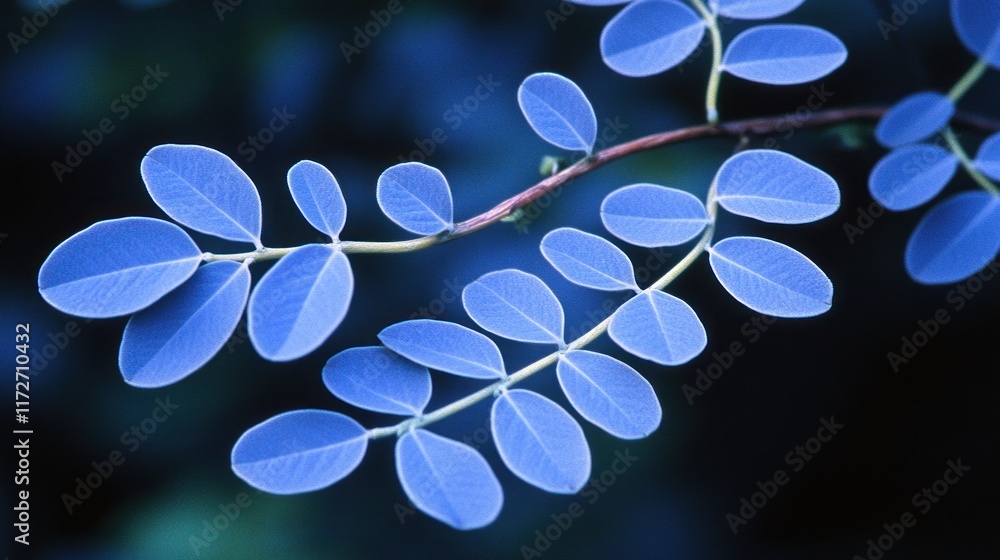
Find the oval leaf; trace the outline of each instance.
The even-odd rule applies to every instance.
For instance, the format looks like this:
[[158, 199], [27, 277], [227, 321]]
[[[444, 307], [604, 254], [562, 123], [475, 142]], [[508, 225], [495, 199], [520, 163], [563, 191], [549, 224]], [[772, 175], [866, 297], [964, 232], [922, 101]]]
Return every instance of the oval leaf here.
[[756, 237], [733, 237], [722, 240], [710, 249], [710, 264], [716, 276], [725, 289], [736, 299], [748, 307], [760, 313], [777, 317], [806, 317], [818, 315], [828, 311], [832, 304], [833, 287], [828, 277], [804, 255], [780, 243]]
[[623, 349], [636, 356], [664, 365], [678, 365], [688, 362], [703, 351], [707, 344], [707, 337], [704, 327], [694, 311], [687, 303], [669, 294], [660, 291], [642, 292], [624, 304], [613, 314], [608, 332], [610, 337]]
[[716, 177], [717, 199], [721, 206], [732, 213], [772, 223], [795, 224], [812, 222], [833, 214], [840, 207], [840, 192], [835, 180], [823, 171], [795, 157], [780, 151], [768, 150], [747, 150], [732, 157], [723, 164]]
[[651, 385], [635, 370], [623, 362], [602, 354], [576, 349], [561, 356], [557, 365], [557, 373], [560, 384], [568, 399], [581, 416], [613, 435], [623, 439], [637, 439], [645, 437], [654, 431], [661, 422], [662, 412], [659, 402]]
[[527, 482], [549, 492], [564, 494], [575, 494], [586, 484], [591, 472], [591, 459], [589, 447], [579, 424], [556, 403], [541, 395], [527, 390], [516, 389], [506, 391], [495, 400], [492, 410], [491, 423], [497, 448], [502, 460], [513, 473]]
[[275, 494], [293, 494], [321, 489], [342, 479], [356, 468], [364, 456], [367, 446], [368, 434], [360, 424], [343, 414], [319, 410], [298, 410], [280, 414], [251, 428], [241, 436], [234, 446], [231, 457], [232, 468], [235, 474], [255, 488]]
[[227, 156], [215, 150], [203, 146], [167, 144], [153, 147], [141, 161], [141, 175], [152, 198], [168, 216], [180, 223], [200, 232], [235, 241], [249, 241], [260, 247], [261, 219], [261, 202], [256, 188], [248, 176]]
[[546, 141], [556, 146], [569, 150], [578, 150], [590, 153], [596, 141], [597, 131], [597, 123], [593, 108], [583, 92], [575, 83], [560, 75], [551, 73], [536, 73], [525, 79], [520, 86], [518, 92], [518, 101], [522, 112], [535, 132]]
[[740, 33], [727, 47], [723, 60], [723, 69], [734, 75], [755, 82], [777, 85], [788, 85], [809, 82], [827, 75], [842, 65], [847, 57], [847, 49], [838, 38], [826, 31], [812, 26], [779, 24], [757, 26]]
[[148, 218], [131, 217], [99, 222], [74, 235], [55, 248], [40, 268], [38, 280], [39, 292], [46, 302], [63, 312], [84, 317], [104, 318], [130, 314], [150, 305], [184, 282], [194, 273], [202, 259], [202, 253], [187, 234], [179, 227], [169, 222]]
[[571, 228], [560, 228], [549, 233], [542, 239], [541, 250], [547, 261], [571, 282], [594, 289], [612, 291], [638, 289], [635, 279], [632, 265], [625, 253], [603, 238]]
[[974, 274], [992, 261], [1000, 249], [1000, 197], [979, 191], [959, 193], [947, 199], [936, 206], [922, 218], [908, 241], [905, 254], [906, 269], [912, 278], [924, 284], [945, 284], [960, 281]]
[[649, 76], [663, 72], [684, 61], [700, 44], [706, 30], [705, 22], [690, 8], [676, 1], [647, 0], [632, 3], [611, 19], [602, 32], [600, 40], [600, 50], [605, 63], [614, 71], [626, 76], [635, 77]]
[[501, 354], [495, 343], [484, 335], [461, 325], [448, 322], [423, 319], [416, 319], [392, 325], [382, 330], [378, 336], [379, 340], [393, 351], [419, 364], [443, 372], [470, 378], [483, 379], [504, 378], [506, 375]]
[[698, 198], [684, 191], [651, 184], [637, 184], [618, 189], [607, 196], [601, 204], [601, 218], [607, 230], [620, 239], [637, 246], [650, 247], [677, 246], [695, 238], [703, 231], [709, 222], [705, 206]]
[[946, 96], [938, 92], [926, 91], [909, 95], [891, 108], [880, 120], [875, 131], [875, 138], [882, 145], [888, 148], [895, 148], [925, 140], [946, 127], [956, 111], [955, 104]]
[[995, 133], [986, 139], [980, 147], [973, 162], [973, 166], [978, 170], [992, 179], [1000, 182], [1000, 133]]
[[288, 361], [304, 356], [322, 344], [339, 325], [347, 313], [353, 292], [353, 275], [348, 260], [344, 254], [327, 246], [313, 244], [301, 247], [286, 255], [263, 276], [250, 297], [248, 313], [248, 330], [251, 341], [261, 356], [272, 361]]
[[464, 530], [480, 528], [490, 524], [496, 519], [503, 505], [503, 492], [497, 477], [480, 453], [468, 445], [451, 440], [422, 429], [406, 432], [396, 443], [396, 470], [402, 486], [410, 501], [424, 512], [454, 528]]
[[985, 60], [995, 68], [1000, 68], [1000, 4], [993, 0], [951, 0], [950, 5], [953, 24], [962, 42], [972, 53]]
[[953, 153], [939, 146], [926, 144], [915, 144], [896, 149], [880, 160], [872, 170], [869, 180], [869, 189], [873, 198], [888, 209], [896, 211], [908, 210], [921, 205], [934, 198], [952, 179], [958, 168], [959, 160]]
[[564, 316], [562, 307], [555, 295], [542, 280], [535, 276], [515, 269], [506, 269], [485, 274], [464, 288], [462, 296], [463, 305], [469, 316], [482, 328], [505, 338], [526, 342], [564, 344]]
[[426, 368], [402, 357], [380, 346], [347, 349], [329, 359], [322, 371], [323, 382], [329, 391], [342, 400], [358, 407], [373, 411], [414, 417], [422, 413], [430, 399], [432, 391], [430, 373]]
[[453, 228], [453, 204], [450, 188], [443, 174], [436, 168], [417, 162], [410, 162], [396, 165], [384, 171], [377, 181], [377, 198], [380, 208], [391, 220], [404, 229], [419, 235], [434, 235]]
[[304, 160], [291, 167], [287, 175], [287, 180], [291, 194], [301, 213], [314, 228], [336, 240], [339, 236], [346, 222], [346, 204], [340, 187], [332, 173], [322, 165], [312, 161]]
[[126, 382], [137, 387], [161, 387], [178, 381], [202, 367], [222, 348], [235, 330], [246, 306], [251, 280], [249, 267], [233, 261], [219, 261], [201, 266], [192, 278], [151, 306], [135, 314], [126, 325], [119, 352], [119, 366]]
[[805, 0], [714, 0], [720, 15], [733, 19], [754, 20], [770, 19], [786, 15], [801, 6]]

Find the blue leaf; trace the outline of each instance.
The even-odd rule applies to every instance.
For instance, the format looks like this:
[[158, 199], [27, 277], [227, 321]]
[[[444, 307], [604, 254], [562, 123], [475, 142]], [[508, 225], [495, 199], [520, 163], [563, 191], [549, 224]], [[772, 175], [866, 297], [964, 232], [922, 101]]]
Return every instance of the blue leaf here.
[[842, 65], [847, 57], [847, 49], [838, 38], [826, 31], [812, 26], [779, 24], [757, 26], [740, 33], [727, 47], [723, 60], [723, 69], [736, 76], [759, 83], [779, 85], [788, 85], [809, 82], [827, 75]]
[[552, 231], [542, 238], [541, 251], [548, 262], [573, 283], [600, 290], [614, 291], [638, 289], [634, 276], [633, 267], [627, 256], [618, 248], [603, 238], [571, 228], [561, 228]]
[[709, 222], [705, 206], [698, 198], [684, 191], [651, 184], [637, 184], [618, 189], [607, 196], [601, 204], [601, 218], [607, 230], [618, 238], [634, 245], [649, 247], [676, 246], [695, 238], [703, 231]]
[[680, 2], [657, 0], [645, 0], [630, 4], [609, 21], [601, 34], [600, 43], [601, 54], [606, 64], [617, 73], [631, 77], [649, 76], [663, 72], [684, 61], [700, 44], [706, 30], [705, 22], [690, 8]]
[[718, 242], [710, 250], [710, 264], [715, 274], [725, 289], [736, 299], [748, 307], [760, 313], [777, 317], [809, 317], [825, 313], [832, 305], [833, 287], [828, 277], [804, 255], [780, 243], [756, 237], [731, 237]]
[[707, 344], [707, 337], [704, 327], [694, 311], [687, 303], [669, 294], [654, 290], [639, 294], [621, 306], [612, 316], [608, 334], [621, 348], [636, 356], [664, 365], [678, 365], [688, 362], [703, 351]]
[[1000, 181], [1000, 133], [995, 133], [986, 139], [980, 147], [973, 162], [973, 166], [978, 170], [989, 177], [994, 180]]
[[549, 492], [564, 494], [575, 494], [586, 484], [591, 472], [591, 459], [589, 447], [579, 424], [556, 403], [541, 395], [527, 390], [516, 389], [503, 392], [495, 401], [492, 410], [491, 423], [496, 445], [502, 460], [513, 473], [527, 482]]
[[509, 339], [526, 342], [564, 344], [564, 316], [562, 307], [557, 298], [544, 282], [537, 277], [515, 269], [506, 269], [485, 274], [464, 288], [462, 298], [464, 307], [469, 316], [481, 327], [486, 330]]
[[344, 226], [346, 221], [346, 204], [338, 183], [330, 171], [322, 165], [312, 161], [304, 160], [291, 167], [287, 175], [287, 181], [293, 198], [301, 213], [314, 228], [336, 240]]
[[479, 379], [489, 379], [502, 378], [506, 376], [501, 354], [495, 343], [485, 336], [464, 326], [448, 322], [423, 319], [402, 322], [385, 328], [378, 335], [379, 340], [393, 351], [417, 363], [436, 370], [461, 376]]
[[805, 0], [713, 0], [718, 8], [718, 13], [724, 17], [747, 20], [758, 20], [775, 18], [788, 14], [802, 5]]
[[979, 191], [962, 192], [946, 199], [928, 212], [919, 223], [910, 238], [905, 251], [905, 266], [911, 277], [924, 284], [946, 284], [965, 279], [984, 267], [995, 258], [1000, 248], [1000, 197]]
[[251, 280], [249, 266], [231, 261], [219, 261], [201, 266], [192, 278], [151, 306], [135, 314], [126, 325], [119, 352], [119, 366], [126, 382], [136, 387], [162, 387], [178, 381], [202, 367], [223, 347], [236, 328], [246, 306]]
[[872, 170], [869, 180], [869, 189], [873, 198], [888, 209], [896, 211], [908, 210], [921, 205], [934, 198], [952, 179], [959, 165], [959, 159], [949, 151], [939, 146], [926, 144], [915, 144], [896, 149], [880, 160]]
[[261, 356], [272, 361], [289, 361], [303, 356], [314, 350], [328, 338], [341, 322], [347, 313], [353, 292], [354, 281], [349, 262], [343, 253], [323, 245], [311, 244], [298, 248], [282, 258], [263, 276], [250, 297], [248, 315], [248, 330], [251, 341]]
[[525, 78], [518, 90], [518, 101], [522, 112], [534, 131], [546, 141], [556, 146], [569, 150], [579, 150], [590, 154], [596, 141], [597, 131], [597, 122], [593, 108], [583, 92], [574, 82], [560, 75], [551, 73], [537, 73]]
[[46, 302], [63, 312], [84, 317], [104, 318], [130, 314], [150, 305], [184, 282], [194, 273], [202, 259], [202, 253], [186, 233], [174, 224], [156, 219], [132, 217], [99, 222], [74, 235], [55, 248], [42, 265], [38, 278], [39, 292]]
[[880, 120], [875, 130], [875, 138], [882, 145], [888, 148], [895, 148], [925, 140], [946, 127], [956, 111], [955, 104], [946, 96], [937, 92], [927, 91], [912, 94], [895, 104]]
[[835, 180], [823, 171], [789, 154], [772, 150], [747, 150], [732, 157], [723, 164], [716, 177], [717, 200], [722, 207], [732, 213], [772, 223], [795, 224], [812, 222], [833, 214], [840, 207], [840, 192]]
[[204, 146], [167, 144], [153, 147], [141, 161], [141, 175], [152, 198], [169, 216], [178, 222], [200, 232], [235, 241], [249, 241], [260, 247], [261, 219], [261, 202], [256, 188], [248, 176], [228, 156]]
[[480, 528], [490, 524], [496, 519], [503, 505], [503, 493], [499, 482], [489, 465], [479, 452], [468, 445], [451, 440], [422, 429], [406, 432], [396, 443], [396, 470], [402, 486], [410, 501], [424, 512], [454, 528], [464, 530]]
[[293, 494], [321, 489], [342, 479], [356, 468], [364, 456], [368, 441], [368, 433], [360, 424], [343, 414], [319, 410], [298, 410], [277, 415], [251, 428], [241, 436], [234, 446], [231, 457], [232, 468], [235, 474], [255, 488], [274, 494]]
[[383, 172], [377, 183], [377, 198], [380, 208], [391, 220], [404, 229], [419, 235], [434, 235], [453, 228], [453, 205], [451, 192], [447, 181], [441, 172], [435, 168], [418, 162], [410, 162], [396, 165]]
[[963, 44], [973, 53], [986, 61], [995, 68], [1000, 68], [1000, 4], [993, 0], [951, 0], [950, 5], [953, 24]]
[[631, 367], [620, 361], [602, 354], [581, 350], [575, 350], [560, 356], [557, 366], [558, 379], [568, 399], [581, 416], [613, 435], [623, 439], [639, 439], [647, 436], [659, 426], [662, 416], [661, 407], [650, 383]]
[[422, 413], [430, 399], [432, 390], [430, 374], [427, 368], [401, 357], [381, 346], [348, 348], [329, 359], [322, 371], [323, 382], [329, 391], [342, 400], [358, 407], [378, 412], [408, 416], [416, 416]]

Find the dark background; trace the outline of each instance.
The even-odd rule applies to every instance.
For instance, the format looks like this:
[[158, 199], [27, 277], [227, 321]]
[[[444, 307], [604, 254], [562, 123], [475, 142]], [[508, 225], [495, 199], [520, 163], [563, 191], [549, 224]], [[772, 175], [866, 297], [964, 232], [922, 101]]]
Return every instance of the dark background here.
[[[625, 451], [638, 458], [598, 499], [546, 494], [509, 474], [489, 441], [479, 446], [505, 486], [505, 510], [489, 528], [460, 533], [420, 513], [402, 517], [407, 500], [394, 475], [391, 441], [375, 441], [358, 470], [331, 488], [297, 497], [257, 494], [230, 472], [230, 446], [249, 427], [282, 411], [308, 407], [344, 411], [371, 428], [397, 420], [345, 406], [324, 390], [319, 373], [326, 359], [343, 348], [374, 343], [378, 330], [429, 306], [444, 319], [471, 324], [449, 291], [493, 270], [514, 266], [543, 277], [566, 306], [568, 330], [576, 330], [600, 309], [607, 295], [571, 286], [545, 263], [536, 247], [545, 231], [569, 225], [600, 234], [599, 201], [615, 187], [650, 181], [704, 194], [713, 173], [737, 144], [734, 139], [697, 141], [627, 158], [573, 183], [522, 233], [508, 223], [414, 255], [351, 256], [358, 284], [348, 319], [319, 351], [292, 363], [272, 364], [257, 356], [247, 341], [235, 343], [187, 380], [160, 390], [139, 390], [124, 384], [117, 369], [117, 347], [126, 318], [85, 322], [45, 306], [36, 291], [37, 269], [56, 244], [96, 221], [131, 215], [165, 217], [144, 190], [138, 167], [144, 152], [161, 143], [202, 143], [232, 156], [255, 181], [264, 203], [264, 243], [276, 247], [313, 242], [317, 235], [297, 213], [284, 181], [287, 169], [302, 158], [320, 161], [336, 174], [350, 206], [344, 239], [389, 240], [407, 238], [377, 210], [374, 193], [377, 176], [441, 127], [449, 137], [426, 159], [450, 178], [459, 220], [470, 217], [537, 182], [540, 157], [560, 153], [534, 136], [517, 109], [516, 86], [530, 73], [555, 70], [584, 88], [600, 117], [627, 123], [620, 141], [701, 122], [708, 55], [654, 78], [630, 79], [612, 73], [599, 59], [598, 34], [617, 9], [578, 7], [552, 30], [545, 11], [560, 9], [556, 1], [479, 2], [403, 1], [403, 10], [348, 64], [339, 47], [388, 2], [360, 2], [336, 8], [320, 2], [242, 2], [220, 18], [212, 2], [134, 2], [65, 4], [17, 53], [4, 44], [0, 73], [4, 199], [0, 244], [4, 363], [13, 363], [13, 325], [30, 321], [34, 351], [56, 354], [35, 371], [31, 387], [31, 545], [7, 544], [9, 557], [54, 559], [299, 558], [518, 558], [575, 501], [585, 512], [542, 553], [542, 558], [852, 558], [908, 511], [917, 519], [884, 558], [995, 558], [1000, 548], [997, 345], [1000, 281], [988, 283], [959, 311], [947, 297], [954, 286], [921, 286], [908, 279], [901, 260], [905, 241], [925, 209], [878, 217], [852, 242], [844, 230], [870, 202], [866, 173], [884, 152], [870, 141], [871, 123], [777, 136], [780, 147], [826, 170], [842, 184], [843, 206], [834, 216], [804, 227], [767, 226], [726, 214], [721, 233], [764, 235], [789, 244], [811, 257], [832, 278], [836, 290], [833, 311], [817, 318], [778, 321], [753, 342], [742, 326], [754, 316], [717, 285], [704, 258], [670, 288], [698, 311], [709, 333], [709, 347], [685, 367], [659, 368], [612, 349], [605, 336], [596, 344], [640, 369], [653, 384], [665, 409], [662, 427], [645, 440], [625, 442], [585, 425], [597, 477]], [[887, 41], [877, 24], [889, 2], [813, 0], [783, 20], [820, 25], [841, 37], [852, 52], [845, 66], [824, 80], [831, 107], [890, 103], [916, 88], [948, 89], [973, 61], [951, 29], [944, 0], [899, 3], [919, 8]], [[810, 96], [810, 86], [770, 88], [725, 76], [719, 106], [724, 119], [795, 112]], [[70, 516], [60, 498], [117, 449], [126, 459]], [[781, 468], [791, 479], [734, 536], [726, 518]], [[909, 363], [895, 373], [886, 358], [941, 308], [951, 317]], [[748, 349], [691, 405], [681, 390], [735, 340]], [[116, 126], [61, 182], [51, 167], [106, 117]], [[910, 498], [942, 477], [949, 459], [972, 467], [927, 513], [918, 512]], [[785, 459], [831, 416], [845, 427], [796, 473]], [[443, 435], [483, 439], [488, 404], [483, 403], [433, 427]], [[196, 557], [190, 541], [243, 492], [250, 505]], [[250, 162], [239, 145], [284, 107], [296, 117]], [[124, 120], [111, 106], [158, 64], [168, 75]], [[120, 439], [167, 398], [180, 407], [132, 452]], [[455, 128], [444, 114], [490, 75], [502, 84]], [[962, 102], [962, 109], [998, 118], [993, 71]], [[476, 382], [435, 375], [433, 408], [479, 387]], [[0, 9], [0, 31], [16, 33], [37, 8], [26, 0]], [[540, 348], [502, 342], [507, 364], [517, 368], [543, 353]], [[551, 368], [523, 384], [565, 404]], [[205, 250], [240, 252], [244, 248], [195, 236]], [[982, 133], [959, 130], [969, 150], [983, 139]], [[0, 535], [12, 543], [9, 505]], [[962, 175], [945, 192], [974, 188]], [[650, 253], [627, 247], [639, 267]], [[729, 40], [744, 24], [724, 28]]]

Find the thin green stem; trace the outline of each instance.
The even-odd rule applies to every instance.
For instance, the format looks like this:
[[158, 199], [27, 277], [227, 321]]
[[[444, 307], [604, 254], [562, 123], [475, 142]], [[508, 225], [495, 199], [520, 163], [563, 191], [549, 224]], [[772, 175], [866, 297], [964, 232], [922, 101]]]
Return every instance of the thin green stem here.
[[711, 125], [717, 124], [719, 119], [717, 105], [721, 79], [723, 46], [721, 34], [716, 15], [708, 8], [702, 0], [690, 0], [693, 6], [703, 18], [710, 36], [713, 52], [713, 60], [706, 95], [706, 112], [707, 122]]
[[987, 177], [977, 170], [973, 164], [972, 160], [959, 141], [952, 128], [946, 128], [943, 135], [950, 149], [959, 159], [963, 167], [970, 176], [986, 191], [994, 195], [1000, 196], [1000, 189]]
[[953, 103], [957, 103], [979, 80], [984, 74], [989, 67], [988, 62], [980, 57], [973, 65], [949, 92], [948, 97]]

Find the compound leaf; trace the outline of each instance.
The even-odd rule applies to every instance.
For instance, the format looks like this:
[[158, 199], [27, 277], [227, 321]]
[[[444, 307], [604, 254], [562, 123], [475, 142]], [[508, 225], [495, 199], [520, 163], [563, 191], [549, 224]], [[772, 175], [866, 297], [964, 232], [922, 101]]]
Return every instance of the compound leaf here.
[[982, 191], [971, 191], [957, 194], [945, 200], [933, 208], [922, 218], [909, 239], [905, 253], [905, 265], [910, 276], [919, 282], [927, 284], [947, 284], [967, 278], [985, 266], [995, 258], [1000, 248], [1000, 197]]
[[444, 175], [436, 168], [417, 162], [410, 162], [396, 165], [384, 171], [378, 180], [376, 193], [379, 206], [390, 219], [402, 228], [419, 235], [434, 235], [453, 228], [453, 203], [450, 188]]
[[642, 77], [661, 73], [684, 61], [700, 44], [706, 30], [705, 22], [688, 6], [674, 1], [647, 0], [632, 3], [611, 19], [602, 32], [600, 40], [600, 50], [605, 63], [614, 71], [629, 77]]
[[490, 524], [496, 519], [503, 505], [503, 492], [497, 477], [480, 453], [468, 445], [451, 440], [422, 429], [418, 429], [405, 433], [396, 443], [396, 470], [407, 497], [422, 511], [454, 528], [464, 530], [480, 528]]
[[326, 487], [342, 479], [356, 468], [364, 456], [369, 438], [365, 429], [354, 420], [340, 413], [308, 409], [282, 413], [251, 428], [241, 436], [234, 446], [231, 457], [232, 468], [235, 474], [255, 488], [274, 494], [291, 494], [311, 491]]
[[659, 247], [680, 245], [698, 236], [710, 222], [705, 206], [699, 199], [687, 192], [657, 185], [644, 183], [627, 186], [614, 191], [605, 198], [601, 206], [601, 219], [607, 230], [618, 238], [634, 245], [646, 247]]
[[569, 150], [578, 150], [591, 153], [596, 141], [597, 131], [597, 122], [593, 108], [583, 92], [574, 82], [560, 75], [551, 73], [536, 73], [526, 78], [518, 89], [518, 101], [522, 112], [535, 132], [546, 141], [556, 146]]
[[501, 354], [495, 343], [484, 335], [461, 325], [449, 322], [424, 319], [418, 319], [398, 323], [385, 328], [378, 335], [379, 340], [393, 351], [419, 364], [436, 370], [461, 376], [479, 379], [489, 379], [502, 378], [506, 376]]
[[973, 163], [974, 167], [981, 172], [994, 180], [1000, 181], [1000, 133], [995, 133], [987, 138], [980, 147]]
[[895, 104], [880, 120], [875, 130], [875, 138], [882, 145], [888, 148], [895, 148], [925, 140], [944, 128], [955, 114], [956, 108], [954, 102], [943, 94], [931, 91], [925, 91], [912, 94]]
[[55, 248], [40, 268], [38, 279], [39, 292], [46, 302], [63, 312], [84, 317], [104, 318], [129, 314], [147, 307], [187, 280], [194, 273], [202, 259], [202, 253], [188, 235], [179, 227], [169, 222], [150, 218], [130, 217], [99, 222], [72, 236]]
[[125, 328], [119, 352], [119, 366], [126, 383], [138, 387], [161, 387], [178, 381], [202, 367], [223, 347], [236, 328], [247, 304], [251, 278], [248, 266], [232, 261], [219, 261], [204, 265], [186, 282], [151, 306], [136, 313], [129, 321]]
[[888, 209], [898, 211], [912, 209], [925, 203], [937, 196], [952, 179], [958, 168], [959, 160], [953, 153], [939, 146], [927, 144], [915, 144], [902, 147], [894, 150], [880, 160], [873, 169], [869, 178], [869, 189], [873, 198]]
[[963, 44], [973, 53], [986, 61], [995, 68], [1000, 68], [1000, 4], [993, 0], [951, 0], [950, 5], [952, 22]]
[[754, 20], [770, 19], [786, 15], [801, 6], [805, 0], [713, 0], [720, 15], [733, 19]]
[[614, 436], [624, 439], [639, 439], [647, 436], [659, 426], [662, 416], [660, 404], [650, 383], [630, 366], [607, 355], [583, 350], [575, 350], [560, 356], [557, 366], [557, 375], [561, 386], [571, 404], [583, 417]]
[[495, 401], [492, 409], [491, 424], [497, 448], [502, 460], [513, 473], [527, 482], [549, 492], [564, 494], [575, 494], [586, 484], [591, 472], [591, 459], [589, 447], [579, 424], [559, 405], [540, 394], [521, 389], [515, 389], [503, 392]]
[[261, 202], [256, 187], [242, 169], [226, 155], [204, 146], [167, 144], [153, 147], [141, 161], [140, 171], [149, 194], [165, 213], [178, 222], [200, 232], [235, 241], [249, 241], [260, 247], [261, 219]]
[[707, 336], [703, 325], [691, 307], [680, 299], [660, 291], [642, 292], [621, 306], [612, 317], [608, 332], [613, 341], [625, 350], [639, 357], [664, 365], [678, 365], [688, 362], [700, 353], [707, 344]]
[[734, 75], [755, 82], [777, 85], [788, 85], [809, 82], [827, 75], [843, 64], [847, 57], [847, 49], [838, 38], [826, 31], [812, 26], [781, 24], [756, 26], [741, 33], [727, 46], [723, 60], [723, 69]]
[[310, 244], [296, 249], [281, 259], [263, 276], [250, 297], [248, 313], [248, 330], [251, 341], [261, 356], [272, 361], [288, 361], [304, 356], [322, 344], [339, 325], [347, 313], [353, 292], [354, 280], [349, 262], [343, 253], [324, 245]]
[[506, 269], [485, 274], [464, 288], [462, 296], [463, 305], [467, 313], [478, 325], [486, 330], [509, 339], [526, 342], [564, 344], [564, 316], [562, 306], [550, 288], [539, 277], [514, 269]]
[[737, 300], [757, 312], [776, 317], [806, 317], [818, 315], [828, 311], [832, 304], [833, 287], [828, 277], [804, 255], [782, 244], [770, 240], [753, 237], [732, 237], [722, 240], [710, 249], [710, 265], [723, 287]]
[[345, 224], [347, 208], [341, 189], [333, 174], [325, 167], [313, 161], [303, 160], [292, 166], [288, 171], [287, 180], [291, 194], [301, 213], [314, 228], [336, 240]]
[[323, 382], [329, 391], [342, 400], [355, 406], [373, 411], [408, 416], [416, 416], [422, 413], [430, 399], [432, 391], [430, 372], [426, 368], [402, 357], [381, 346], [372, 346], [347, 349], [330, 358], [322, 371]]
[[544, 236], [541, 243], [541, 250], [546, 260], [571, 282], [594, 289], [612, 291], [637, 289], [632, 265], [625, 253], [603, 238], [572, 228], [558, 228]]

